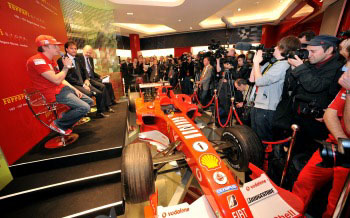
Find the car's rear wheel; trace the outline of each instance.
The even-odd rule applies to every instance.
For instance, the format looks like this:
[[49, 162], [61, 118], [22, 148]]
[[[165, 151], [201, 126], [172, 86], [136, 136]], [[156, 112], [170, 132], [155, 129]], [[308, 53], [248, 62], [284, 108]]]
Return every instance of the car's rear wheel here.
[[139, 98], [140, 98], [140, 93], [138, 92], [130, 92], [128, 95], [129, 105], [129, 109], [131, 112], [135, 112], [136, 110], [136, 99]]
[[225, 141], [232, 146], [223, 150], [231, 167], [239, 171], [244, 172], [248, 171], [249, 161], [259, 167], [263, 166], [262, 165], [264, 152], [263, 147], [259, 138], [253, 130], [247, 126], [242, 126], [239, 125], [231, 127], [225, 128], [222, 134], [221, 140]]
[[145, 143], [134, 143], [128, 145], [124, 147], [122, 155], [122, 171], [121, 173], [124, 198], [128, 203], [140, 203], [149, 200], [150, 195], [155, 192], [155, 177], [153, 169], [153, 163], [151, 154], [150, 149]]

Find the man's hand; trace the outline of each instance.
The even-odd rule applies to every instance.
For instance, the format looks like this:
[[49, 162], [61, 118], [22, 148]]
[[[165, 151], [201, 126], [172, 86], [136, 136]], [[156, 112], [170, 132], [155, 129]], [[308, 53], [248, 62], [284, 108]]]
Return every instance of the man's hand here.
[[288, 63], [292, 66], [293, 70], [294, 68], [299, 66], [304, 63], [303, 62], [297, 55], [293, 56], [295, 57], [295, 59], [291, 58], [288, 58]]
[[81, 92], [77, 89], [75, 89], [75, 93], [80, 99], [83, 95], [82, 92]]
[[243, 102], [238, 102], [236, 105], [237, 108], [239, 108], [243, 107]]
[[84, 85], [88, 86], [89, 88], [91, 84], [89, 80], [85, 80], [84, 83]]
[[339, 84], [344, 88], [348, 90], [350, 90], [350, 69], [349, 69], [345, 72], [344, 72], [338, 81]]
[[91, 91], [90, 87], [84, 84], [83, 87], [85, 89], [89, 91]]
[[262, 50], [258, 50], [254, 56], [253, 61], [254, 64], [260, 64], [263, 60], [262, 54]]
[[73, 62], [72, 64], [72, 60], [68, 57], [63, 57], [62, 60], [62, 64], [63, 62], [64, 66], [68, 68], [68, 69], [72, 68]]

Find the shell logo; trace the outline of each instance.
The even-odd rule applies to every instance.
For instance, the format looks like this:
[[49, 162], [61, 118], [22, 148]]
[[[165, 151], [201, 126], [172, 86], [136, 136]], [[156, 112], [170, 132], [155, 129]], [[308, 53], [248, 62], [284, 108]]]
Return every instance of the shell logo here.
[[207, 169], [208, 170], [212, 170], [216, 169], [220, 167], [220, 165], [219, 165], [221, 160], [215, 155], [213, 154], [204, 154], [200, 156], [200, 161], [201, 165], [205, 166]]

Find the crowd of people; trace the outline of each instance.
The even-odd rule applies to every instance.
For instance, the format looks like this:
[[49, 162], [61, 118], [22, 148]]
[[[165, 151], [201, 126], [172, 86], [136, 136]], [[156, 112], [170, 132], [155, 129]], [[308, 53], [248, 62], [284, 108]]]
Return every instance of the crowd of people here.
[[[311, 158], [299, 175], [292, 190], [303, 200], [306, 209], [314, 193], [328, 181], [334, 180], [324, 217], [328, 217], [332, 214], [349, 170], [341, 167], [324, 169], [317, 165], [321, 159], [315, 140], [326, 140], [336, 144], [339, 138], [348, 138], [350, 134], [350, 121], [348, 104], [350, 100], [350, 39], [341, 40], [333, 36], [325, 35], [316, 35], [308, 30], [297, 36], [287, 36], [281, 39], [274, 48], [272, 55], [268, 58], [260, 51], [237, 54], [232, 47], [225, 56], [215, 57], [201, 53], [195, 56], [190, 53], [184, 53], [179, 59], [171, 56], [151, 57], [145, 58], [141, 55], [135, 59], [128, 58], [121, 63], [121, 70], [125, 83], [126, 94], [131, 89], [135, 89], [134, 83], [148, 82], [169, 81], [172, 86], [180, 89], [183, 94], [192, 95], [195, 91], [202, 105], [207, 105], [216, 91], [218, 98], [218, 113], [222, 123], [226, 123], [231, 105], [231, 98], [234, 97], [234, 105], [241, 120], [252, 128], [262, 141], [274, 141], [290, 136], [290, 124], [298, 124], [300, 127], [293, 156], [307, 155]], [[96, 97], [97, 117], [105, 117], [105, 112], [114, 112], [110, 107], [115, 103], [112, 85], [108, 83], [102, 83], [100, 76], [94, 72], [91, 46], [86, 45], [83, 50], [83, 54], [77, 54], [77, 44], [70, 40], [64, 44], [66, 54], [59, 58], [57, 63], [52, 59], [59, 54], [59, 43], [51, 36], [42, 35], [37, 37], [38, 53], [30, 58], [27, 63], [28, 71], [34, 86], [44, 94], [48, 101], [56, 101], [69, 106], [70, 110], [51, 123], [50, 128], [65, 134], [70, 134], [71, 128], [77, 121], [88, 113], [93, 102], [92, 96]], [[302, 48], [307, 49], [309, 56], [302, 59], [294, 53]], [[286, 145], [281, 146], [284, 151]]]

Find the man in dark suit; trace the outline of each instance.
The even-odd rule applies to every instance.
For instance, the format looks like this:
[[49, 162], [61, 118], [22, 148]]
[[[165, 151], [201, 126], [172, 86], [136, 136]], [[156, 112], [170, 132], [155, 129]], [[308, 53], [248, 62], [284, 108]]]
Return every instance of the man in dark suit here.
[[[110, 109], [106, 103], [106, 97], [107, 91], [101, 91], [90, 84], [89, 76], [86, 71], [82, 68], [80, 61], [76, 59], [77, 49], [76, 43], [72, 41], [69, 41], [64, 44], [66, 54], [65, 57], [69, 57], [72, 61], [73, 64], [71, 69], [69, 69], [66, 78], [67, 81], [81, 92], [90, 97], [95, 95], [96, 99], [97, 108], [96, 117], [101, 118], [108, 116], [109, 115], [102, 114]], [[58, 58], [57, 63], [61, 71], [64, 66], [62, 62], [62, 58]]]
[[[105, 88], [107, 91], [106, 98], [106, 105], [108, 106], [117, 104], [115, 101], [115, 97], [113, 88], [111, 83], [102, 83], [102, 80], [99, 74], [97, 74], [94, 70], [94, 64], [92, 56], [93, 52], [93, 48], [89, 45], [85, 45], [83, 49], [83, 54], [79, 54], [78, 53], [77, 58], [80, 62], [83, 69], [89, 77], [91, 85], [103, 92]], [[114, 111], [110, 108], [109, 109], [108, 108], [109, 112], [110, 112]]]

